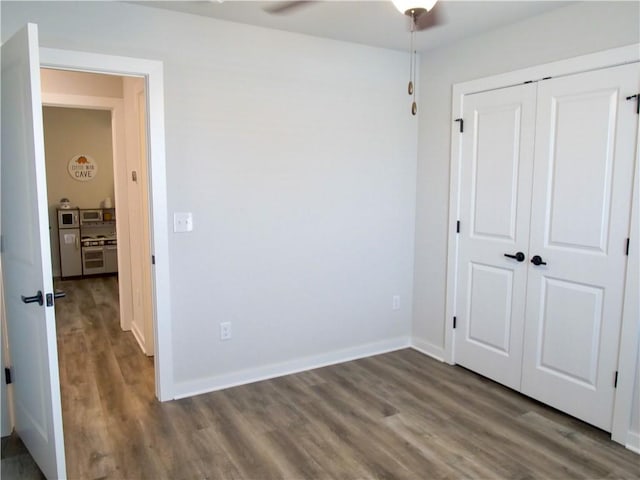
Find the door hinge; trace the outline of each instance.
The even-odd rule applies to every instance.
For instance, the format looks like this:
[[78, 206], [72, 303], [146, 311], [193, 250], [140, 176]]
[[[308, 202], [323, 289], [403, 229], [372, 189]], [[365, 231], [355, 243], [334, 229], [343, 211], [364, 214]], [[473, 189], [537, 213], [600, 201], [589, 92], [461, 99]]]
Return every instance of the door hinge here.
[[456, 233], [460, 233], [460, 222], [459, 219], [456, 223]]
[[614, 381], [614, 388], [617, 388], [618, 378], [618, 371], [615, 372]]
[[155, 265], [155, 255], [152, 255], [151, 257], [151, 261], [152, 265]]
[[2, 235], [0, 235], [0, 253], [4, 252], [4, 236]]
[[458, 118], [453, 121], [458, 122], [459, 122], [459, 132], [462, 133], [463, 133], [464, 129], [464, 121], [462, 118]]
[[626, 97], [627, 102], [628, 101], [634, 99], [636, 100], [636, 113], [640, 115], [640, 94], [637, 94]]
[[136, 171], [132, 171], [131, 174], [132, 180], [133, 182], [137, 182], [137, 173]]
[[457, 323], [457, 318], [455, 315], [453, 318], [453, 329], [456, 329]]
[[630, 243], [630, 238], [627, 238], [626, 241], [626, 247], [625, 252], [627, 256], [629, 255]]
[[6, 367], [5, 370], [5, 382], [7, 385], [12, 384], [12, 381], [11, 372], [10, 368]]

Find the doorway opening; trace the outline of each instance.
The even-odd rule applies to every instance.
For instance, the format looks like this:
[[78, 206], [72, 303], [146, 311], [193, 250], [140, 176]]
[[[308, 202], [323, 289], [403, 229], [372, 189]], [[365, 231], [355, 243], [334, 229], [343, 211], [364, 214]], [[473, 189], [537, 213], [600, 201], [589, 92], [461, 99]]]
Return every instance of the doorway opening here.
[[147, 145], [146, 93], [144, 78], [42, 68], [41, 77], [52, 263], [54, 279], [86, 281], [110, 275], [112, 286], [102, 290], [105, 300], [117, 308], [121, 329], [132, 333], [144, 354], [153, 357], [155, 350], [153, 318], [151, 247]]
[[[167, 196], [167, 184], [165, 160], [164, 121], [164, 96], [163, 65], [161, 61], [48, 48], [39, 48], [40, 58], [39, 67], [78, 72], [89, 72], [109, 75], [136, 76], [144, 79], [146, 90], [146, 126], [147, 138], [149, 210], [152, 263], [152, 296], [154, 353], [155, 397], [161, 401], [174, 399], [172, 368], [173, 359], [170, 291]], [[112, 120], [124, 122], [123, 109], [113, 108]]]

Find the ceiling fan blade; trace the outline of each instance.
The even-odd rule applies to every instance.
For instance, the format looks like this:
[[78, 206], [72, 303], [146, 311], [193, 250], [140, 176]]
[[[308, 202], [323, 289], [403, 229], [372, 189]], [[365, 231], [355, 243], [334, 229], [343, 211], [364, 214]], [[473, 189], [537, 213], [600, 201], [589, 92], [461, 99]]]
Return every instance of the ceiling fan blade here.
[[306, 7], [313, 3], [317, 3], [317, 0], [299, 0], [297, 1], [288, 1], [276, 2], [272, 5], [266, 6], [264, 7], [264, 11], [271, 14], [287, 14], [292, 13], [302, 7]]
[[417, 17], [416, 22], [416, 30], [419, 31], [425, 30], [439, 25], [445, 24], [446, 20], [445, 16], [440, 8], [442, 4], [438, 3], [428, 12], [423, 13]]

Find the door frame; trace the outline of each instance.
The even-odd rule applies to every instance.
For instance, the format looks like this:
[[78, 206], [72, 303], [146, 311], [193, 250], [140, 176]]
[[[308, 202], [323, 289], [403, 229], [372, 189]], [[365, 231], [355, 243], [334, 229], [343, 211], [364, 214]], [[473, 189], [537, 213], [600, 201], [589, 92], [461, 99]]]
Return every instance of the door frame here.
[[170, 293], [167, 192], [164, 121], [164, 92], [163, 65], [161, 61], [40, 47], [40, 67], [125, 76], [139, 76], [145, 78], [147, 93], [147, 111], [148, 167], [149, 181], [151, 250], [156, 260], [152, 267], [153, 289], [152, 293], [154, 324], [154, 341], [156, 349], [154, 359], [156, 396], [161, 401], [174, 399], [173, 364], [173, 356], [171, 336], [172, 328]]
[[[430, 354], [441, 359], [450, 364], [455, 364], [454, 333], [452, 320], [456, 314], [458, 271], [458, 244], [457, 223], [460, 218], [460, 195], [462, 139], [455, 118], [462, 118], [465, 95], [517, 85], [530, 81], [536, 81], [548, 77], [559, 77], [636, 62], [640, 61], [640, 43], [572, 58], [470, 81], [454, 84], [452, 90], [449, 206], [446, 281], [444, 331], [444, 344], [442, 349], [434, 348]], [[637, 329], [638, 307], [637, 289], [629, 288], [629, 284], [637, 283], [637, 279], [631, 279], [633, 271], [638, 269], [638, 252], [628, 258], [625, 295], [621, 328], [621, 332], [632, 338], [621, 341], [618, 360], [619, 372], [613, 416], [612, 439], [616, 442], [639, 448], [629, 442], [629, 420], [631, 416], [632, 400], [638, 351]], [[636, 156], [635, 179], [632, 193], [634, 200], [632, 204], [632, 230], [635, 234], [638, 230], [638, 156]], [[634, 241], [634, 246], [638, 244], [637, 236]], [[635, 141], [639, 142], [640, 136]]]
[[[54, 93], [42, 91], [42, 104], [47, 107], [74, 108], [93, 110], [108, 111], [111, 115], [111, 127], [114, 173], [115, 197], [115, 204], [125, 204], [122, 193], [120, 184], [126, 180], [126, 163], [124, 135], [124, 109], [123, 98]], [[118, 260], [118, 272], [125, 274], [118, 277], [120, 314], [120, 329], [127, 331], [131, 330], [131, 306], [132, 300], [130, 280], [131, 276], [130, 269], [119, 251]], [[120, 214], [116, 216], [117, 231], [122, 234], [122, 240], [129, 237], [128, 222], [128, 216]]]

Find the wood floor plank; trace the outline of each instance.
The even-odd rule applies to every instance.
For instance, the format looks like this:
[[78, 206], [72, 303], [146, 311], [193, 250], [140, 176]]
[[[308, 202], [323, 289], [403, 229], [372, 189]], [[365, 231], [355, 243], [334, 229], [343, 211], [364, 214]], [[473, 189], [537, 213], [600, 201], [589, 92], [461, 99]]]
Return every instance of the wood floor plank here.
[[232, 461], [226, 450], [222, 447], [223, 443], [219, 433], [215, 427], [209, 427], [192, 433], [188, 440], [194, 452], [195, 458], [193, 461], [195, 466], [204, 473], [202, 478], [217, 479], [242, 480], [246, 478]]
[[233, 463], [245, 478], [282, 479], [282, 474], [277, 465], [265, 450], [264, 446], [258, 440], [259, 436], [255, 434], [237, 410], [234, 409], [232, 404], [222, 391], [212, 395], [209, 403], [220, 415], [216, 427], [223, 448], [230, 457]]

